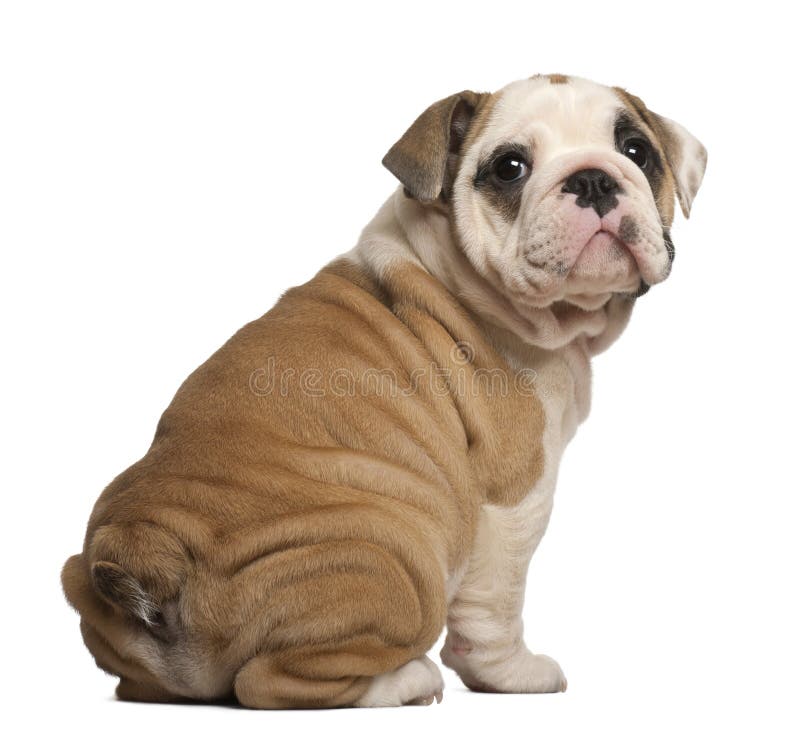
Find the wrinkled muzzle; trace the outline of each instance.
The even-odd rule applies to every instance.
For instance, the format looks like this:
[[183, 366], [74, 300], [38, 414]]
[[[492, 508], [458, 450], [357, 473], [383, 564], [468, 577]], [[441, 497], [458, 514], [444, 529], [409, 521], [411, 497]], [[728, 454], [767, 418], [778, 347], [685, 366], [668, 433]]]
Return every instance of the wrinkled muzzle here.
[[527, 269], [526, 280], [538, 290], [541, 297], [559, 292], [564, 296], [623, 292], [638, 293], [643, 284], [651, 285], [661, 282], [669, 275], [672, 258], [671, 244], [665, 235], [648, 180], [641, 171], [626, 158], [615, 153], [575, 152], [557, 158], [537, 173], [520, 210], [519, 248]]

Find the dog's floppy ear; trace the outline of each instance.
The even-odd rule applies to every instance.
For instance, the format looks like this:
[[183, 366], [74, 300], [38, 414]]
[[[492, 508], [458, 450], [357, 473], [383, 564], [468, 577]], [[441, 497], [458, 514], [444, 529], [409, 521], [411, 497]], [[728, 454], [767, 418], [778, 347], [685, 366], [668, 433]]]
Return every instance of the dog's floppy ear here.
[[667, 161], [676, 183], [676, 192], [684, 217], [689, 217], [693, 201], [702, 182], [707, 162], [707, 151], [700, 141], [681, 125], [648, 109], [642, 100], [624, 90], [620, 90], [623, 97], [638, 112], [659, 139], [667, 157]]
[[432, 202], [438, 198], [450, 183], [448, 178], [453, 176], [462, 144], [480, 103], [487, 95], [466, 90], [434, 103], [423, 112], [383, 158], [382, 164], [396, 176], [403, 185], [407, 194], [423, 202]]

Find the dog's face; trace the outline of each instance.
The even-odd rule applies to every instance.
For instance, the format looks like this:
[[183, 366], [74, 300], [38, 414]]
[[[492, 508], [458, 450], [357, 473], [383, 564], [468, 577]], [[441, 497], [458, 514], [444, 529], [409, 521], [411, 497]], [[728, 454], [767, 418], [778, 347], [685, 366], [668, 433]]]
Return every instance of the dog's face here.
[[601, 307], [614, 293], [638, 294], [669, 276], [674, 251], [669, 235], [676, 195], [686, 216], [702, 179], [706, 158], [705, 148], [681, 126], [648, 110], [640, 100], [622, 90], [581, 79], [552, 75], [514, 82], [495, 94], [461, 93], [431, 105], [389, 152], [383, 162], [401, 180], [408, 195], [446, 211], [457, 242], [475, 269], [521, 307], [542, 308], [563, 300], [587, 310]]

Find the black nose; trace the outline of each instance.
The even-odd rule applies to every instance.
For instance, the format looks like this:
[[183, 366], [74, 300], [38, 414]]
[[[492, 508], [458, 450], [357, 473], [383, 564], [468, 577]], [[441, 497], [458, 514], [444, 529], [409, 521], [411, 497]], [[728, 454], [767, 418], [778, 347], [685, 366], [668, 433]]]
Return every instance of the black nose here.
[[577, 195], [576, 204], [581, 207], [592, 207], [601, 218], [618, 205], [616, 194], [622, 190], [619, 185], [611, 176], [599, 169], [586, 169], [574, 173], [566, 179], [562, 192]]

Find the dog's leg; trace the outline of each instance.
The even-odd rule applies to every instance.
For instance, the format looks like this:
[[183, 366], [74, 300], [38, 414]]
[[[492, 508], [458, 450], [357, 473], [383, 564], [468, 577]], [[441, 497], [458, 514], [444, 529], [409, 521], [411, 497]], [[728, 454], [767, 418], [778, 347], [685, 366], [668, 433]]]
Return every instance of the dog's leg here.
[[516, 508], [487, 506], [482, 509], [476, 541], [468, 567], [448, 611], [448, 633], [441, 655], [443, 663], [457, 672], [466, 686], [477, 691], [531, 693], [556, 692], [566, 690], [566, 680], [558, 664], [547, 656], [530, 653], [523, 640], [523, 625], [521, 615], [529, 561], [546, 528], [551, 508], [552, 493], [532, 495]]
[[466, 686], [477, 691], [531, 693], [556, 692], [566, 690], [566, 680], [558, 664], [547, 656], [530, 653], [523, 640], [523, 625], [521, 616], [527, 571], [530, 559], [545, 530], [551, 509], [551, 494], [546, 494], [544, 498], [533, 496], [514, 509], [487, 506], [482, 509], [475, 546], [467, 569], [448, 611], [448, 633], [441, 655], [443, 663], [457, 672]]
[[522, 610], [529, 562], [545, 531], [550, 514], [558, 467], [564, 445], [574, 433], [577, 421], [572, 405], [567, 399], [573, 392], [570, 376], [559, 366], [537, 365], [537, 379], [547, 419], [543, 439], [545, 463], [542, 476], [526, 498], [516, 507], [485, 505], [481, 510], [476, 537], [466, 571], [452, 594], [448, 609], [448, 634], [441, 655], [443, 663], [456, 671], [467, 686], [474, 690], [504, 692], [557, 692], [566, 689], [566, 680], [558, 664], [547, 656], [530, 653], [523, 640]]
[[[282, 555], [267, 555], [248, 566], [240, 583], [249, 588], [260, 586], [265, 592], [266, 606], [240, 638], [257, 642], [264, 631], [262, 651], [248, 660], [235, 675], [233, 692], [241, 704], [255, 708], [317, 708], [394, 705], [428, 702], [441, 695], [442, 681], [438, 670], [424, 655], [437, 639], [445, 623], [446, 608], [441, 564], [419, 534], [412, 549], [397, 547], [398, 556], [371, 541], [340, 540], [293, 549]], [[413, 538], [415, 531], [409, 527], [407, 537]]]
[[406, 705], [430, 705], [434, 700], [441, 702], [444, 685], [439, 668], [426, 656], [412, 659], [394, 670], [373, 676], [344, 675], [340, 677], [331, 677], [329, 672], [331, 665], [345, 673], [348, 668], [365, 669], [363, 660], [386, 655], [373, 647], [365, 638], [362, 645], [356, 644], [349, 653], [340, 650], [316, 651], [312, 647], [292, 652], [290, 657], [262, 655], [250, 660], [237, 675], [235, 685], [236, 698], [244, 705], [255, 708], [328, 708], [344, 706], [365, 707], [390, 707]]

